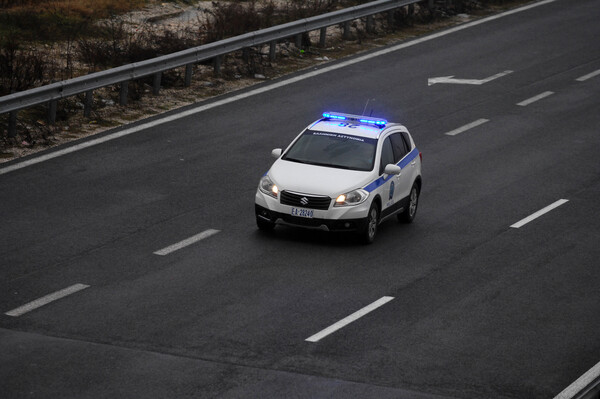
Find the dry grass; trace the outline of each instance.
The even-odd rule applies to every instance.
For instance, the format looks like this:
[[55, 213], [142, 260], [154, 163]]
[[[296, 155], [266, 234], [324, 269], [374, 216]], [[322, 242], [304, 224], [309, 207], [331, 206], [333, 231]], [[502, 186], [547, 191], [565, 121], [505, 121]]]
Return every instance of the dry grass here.
[[0, 9], [4, 9], [10, 12], [25, 11], [31, 11], [42, 14], [47, 13], [60, 13], [65, 15], [78, 16], [86, 18], [90, 17], [103, 18], [113, 14], [123, 13], [140, 7], [147, 3], [147, 0], [40, 0], [0, 0]]
[[15, 38], [24, 43], [54, 43], [58, 41], [71, 41], [77, 38], [94, 35], [94, 21], [125, 13], [132, 10], [138, 9], [153, 0], [16, 0], [0, 0], [0, 45]]

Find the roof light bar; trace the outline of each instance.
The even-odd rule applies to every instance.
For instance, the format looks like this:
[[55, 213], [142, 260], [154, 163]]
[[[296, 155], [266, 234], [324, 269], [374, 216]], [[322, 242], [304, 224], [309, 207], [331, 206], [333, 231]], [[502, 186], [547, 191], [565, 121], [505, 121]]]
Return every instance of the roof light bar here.
[[388, 123], [385, 119], [362, 116], [350, 114], [341, 113], [333, 112], [326, 112], [322, 114], [325, 119], [340, 120], [345, 120], [357, 122], [364, 124], [372, 125], [380, 127], [384, 127]]

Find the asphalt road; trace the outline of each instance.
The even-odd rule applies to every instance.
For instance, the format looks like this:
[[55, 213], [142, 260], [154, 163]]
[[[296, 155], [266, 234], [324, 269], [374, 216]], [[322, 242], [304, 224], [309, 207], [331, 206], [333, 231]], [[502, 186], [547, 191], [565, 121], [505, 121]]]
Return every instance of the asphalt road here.
[[[360, 397], [395, 398], [553, 398], [600, 361], [600, 202], [600, 73], [600, 8], [595, 0], [557, 1], [434, 37], [356, 62], [330, 64], [310, 75], [299, 73], [294, 82], [258, 94], [248, 90], [208, 102], [216, 106], [162, 124], [159, 116], [139, 132], [0, 175], [0, 398], [201, 398]], [[270, 149], [285, 146], [304, 127], [326, 110], [359, 113], [370, 98], [376, 115], [406, 124], [423, 154], [424, 182], [417, 219], [411, 226], [385, 221], [373, 246], [361, 246], [353, 236], [278, 227], [273, 234], [262, 234], [254, 227], [253, 198], [259, 178], [270, 167]], [[367, 315], [313, 343], [306, 339], [385, 296], [394, 298]], [[9, 311], [77, 284], [80, 291], [18, 316], [8, 316]], [[212, 228], [217, 233], [163, 256], [154, 253]], [[511, 72], [482, 84], [427, 83], [434, 77], [483, 80], [505, 71]], [[517, 229], [510, 226], [561, 199], [569, 200]], [[478, 126], [456, 130], [479, 120]]]

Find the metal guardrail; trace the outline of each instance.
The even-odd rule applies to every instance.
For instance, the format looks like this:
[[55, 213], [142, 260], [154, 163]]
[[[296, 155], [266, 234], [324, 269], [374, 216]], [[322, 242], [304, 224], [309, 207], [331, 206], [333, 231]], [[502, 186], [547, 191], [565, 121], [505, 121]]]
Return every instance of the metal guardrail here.
[[293, 37], [309, 31], [321, 30], [320, 44], [324, 46], [327, 27], [344, 23], [344, 36], [348, 37], [351, 20], [367, 17], [368, 30], [373, 15], [416, 3], [423, 0], [380, 0], [361, 5], [264, 29], [196, 47], [171, 54], [87, 75], [0, 97], [0, 114], [10, 113], [9, 122], [9, 138], [16, 128], [16, 114], [19, 110], [42, 104], [49, 104], [49, 122], [54, 124], [57, 100], [83, 93], [87, 93], [84, 108], [84, 115], [89, 116], [91, 111], [93, 90], [112, 85], [121, 84], [120, 104], [125, 105], [127, 101], [127, 82], [141, 77], [154, 76], [154, 93], [158, 94], [162, 72], [186, 65], [185, 84], [189, 86], [192, 74], [192, 66], [198, 62], [215, 59], [215, 69], [220, 68], [220, 57], [235, 51], [259, 45], [270, 44], [270, 58], [275, 59], [275, 45], [278, 40]]

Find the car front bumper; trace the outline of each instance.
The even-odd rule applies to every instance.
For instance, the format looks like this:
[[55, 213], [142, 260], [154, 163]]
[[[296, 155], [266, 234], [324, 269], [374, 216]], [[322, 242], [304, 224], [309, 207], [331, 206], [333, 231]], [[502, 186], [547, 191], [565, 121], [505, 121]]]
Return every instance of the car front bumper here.
[[354, 231], [364, 229], [367, 223], [367, 218], [369, 207], [369, 200], [363, 203], [355, 206], [339, 207], [330, 206], [328, 210], [320, 210], [314, 209], [314, 218], [306, 218], [292, 215], [292, 206], [284, 205], [280, 203], [278, 199], [273, 198], [257, 190], [255, 200], [255, 209], [256, 217], [269, 222], [288, 225], [305, 228], [319, 229], [329, 231]]

